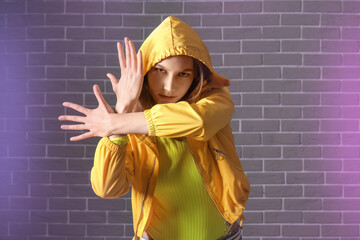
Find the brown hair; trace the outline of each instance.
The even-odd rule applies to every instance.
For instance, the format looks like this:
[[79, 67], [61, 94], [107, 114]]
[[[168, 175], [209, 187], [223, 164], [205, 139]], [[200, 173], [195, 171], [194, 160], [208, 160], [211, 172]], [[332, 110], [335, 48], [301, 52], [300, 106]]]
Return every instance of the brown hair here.
[[[187, 92], [184, 96], [180, 101], [186, 101], [190, 103], [194, 103], [198, 98], [201, 92], [201, 90], [204, 84], [204, 81], [209, 79], [210, 74], [210, 70], [202, 62], [195, 58], [193, 58], [194, 68], [194, 78], [192, 83]], [[147, 74], [144, 77], [144, 81], [142, 89], [137, 106], [135, 111], [142, 111], [150, 108], [156, 104], [150, 92], [148, 83]]]

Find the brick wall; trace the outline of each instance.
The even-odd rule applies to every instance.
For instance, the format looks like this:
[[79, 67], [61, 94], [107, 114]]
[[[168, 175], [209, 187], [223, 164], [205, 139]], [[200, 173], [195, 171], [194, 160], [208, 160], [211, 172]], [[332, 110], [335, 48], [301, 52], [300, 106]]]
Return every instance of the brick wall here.
[[193, 2], [187, 1], [166, 2], [150, 1], [121, 2], [117, 1], [79, 1], [49, 0], [9, 1], [1, 0], [0, 5], [0, 184], [0, 239], [9, 240], [99, 240], [130, 239], [133, 235], [130, 194], [118, 199], [104, 200], [94, 195], [89, 184], [89, 172], [92, 166], [92, 158], [98, 138], [70, 143], [69, 138], [76, 134], [60, 130], [59, 114], [73, 113], [60, 105], [64, 101], [71, 101], [89, 107], [97, 106], [91, 86], [97, 82], [111, 104], [115, 103], [110, 82], [105, 75], [108, 71], [119, 76], [115, 42], [129, 35], [138, 48], [149, 33], [168, 15], [178, 16], [194, 28], [208, 46], [215, 70], [231, 79], [230, 89], [236, 106], [232, 125], [238, 152], [252, 187], [245, 215], [244, 240], [276, 239], [301, 240], [322, 239], [326, 240], [359, 239], [360, 207], [360, 141], [359, 124], [360, 58], [359, 1], [317, 1], [299, 0], [277, 1], [270, 0]]

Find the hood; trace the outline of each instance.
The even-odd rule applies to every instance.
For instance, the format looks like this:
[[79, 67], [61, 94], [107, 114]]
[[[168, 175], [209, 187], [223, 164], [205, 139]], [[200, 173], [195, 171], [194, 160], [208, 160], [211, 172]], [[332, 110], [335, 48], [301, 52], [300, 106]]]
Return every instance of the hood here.
[[156, 28], [151, 33], [143, 43], [140, 49], [143, 55], [143, 69], [144, 75], [157, 63], [170, 56], [183, 55], [190, 56], [197, 59], [207, 66], [211, 72], [210, 78], [207, 84], [208, 87], [223, 87], [231, 85], [229, 80], [215, 72], [212, 66], [209, 51], [197, 33], [187, 24], [178, 18], [173, 16], [169, 16]]

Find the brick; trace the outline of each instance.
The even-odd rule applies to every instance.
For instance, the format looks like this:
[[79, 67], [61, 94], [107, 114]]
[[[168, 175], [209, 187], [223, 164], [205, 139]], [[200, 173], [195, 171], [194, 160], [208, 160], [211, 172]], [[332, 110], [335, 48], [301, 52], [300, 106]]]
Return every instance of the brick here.
[[75, 224], [48, 224], [48, 231], [49, 235], [62, 236], [85, 236], [86, 231], [85, 229], [85, 225]]
[[283, 78], [294, 79], [320, 79], [320, 68], [315, 68], [297, 67], [294, 68], [290, 67], [284, 67], [283, 70]]
[[222, 3], [220, 2], [184, 2], [184, 13], [197, 13], [195, 14], [204, 13], [221, 13], [222, 11]]
[[2, 219], [0, 219], [0, 222], [5, 220], [5, 222], [28, 222], [29, 220], [28, 213], [27, 211], [19, 210], [0, 210], [0, 216], [2, 216]]
[[342, 164], [341, 160], [332, 160], [326, 159], [326, 161], [325, 161], [321, 159], [316, 160], [312, 159], [307, 159], [305, 160], [304, 161], [304, 170], [307, 171], [340, 171], [342, 168]]
[[224, 55], [224, 65], [231, 66], [242, 66], [261, 65], [262, 63], [262, 56], [258, 54], [244, 54], [238, 55], [233, 54], [231, 55]]
[[340, 107], [304, 107], [303, 110], [303, 117], [306, 118], [339, 118], [341, 114], [341, 110]]
[[359, 237], [359, 226], [357, 225], [335, 225], [331, 224], [333, 225], [322, 225], [321, 227], [322, 235], [325, 236], [330, 236], [332, 237], [336, 236], [347, 237]]
[[247, 39], [261, 39], [262, 37], [261, 27], [247, 27], [245, 28], [224, 28], [223, 31], [223, 35], [225, 40], [232, 39], [232, 40]]
[[359, 17], [358, 15], [332, 14], [324, 14], [326, 15], [321, 15], [321, 25], [328, 26], [358, 26], [359, 24]]
[[323, 77], [329, 79], [356, 79], [360, 77], [360, 70], [357, 68], [344, 68], [346, 67], [338, 68], [330, 68], [324, 67], [323, 70]]
[[[316, 14], [312, 14], [294, 13], [292, 14], [282, 14], [281, 17], [281, 25], [293, 25], [308, 26], [315, 25], [313, 26], [318, 26], [320, 22], [320, 16]], [[284, 6], [287, 6], [289, 4], [284, 4]]]
[[56, 210], [85, 210], [86, 208], [86, 199], [68, 198], [51, 198], [53, 199], [49, 199], [49, 209]]
[[320, 41], [318, 40], [283, 40], [281, 43], [281, 48], [282, 52], [316, 52], [320, 51]]
[[268, 80], [264, 81], [264, 91], [267, 92], [297, 92], [301, 90], [301, 81], [299, 80]]
[[320, 157], [321, 155], [321, 147], [303, 147], [301, 146], [297, 147], [293, 146], [295, 147], [283, 147], [283, 157], [288, 158], [309, 158]]
[[38, 0], [34, 0], [36, 1], [32, 1], [27, 4], [27, 12], [34, 13], [63, 13], [65, 8], [64, 7], [64, 2], [60, 1], [50, 1]]
[[301, 186], [265, 186], [265, 197], [302, 197], [303, 195], [303, 187]]
[[357, 199], [342, 199], [338, 198], [336, 199], [324, 199], [323, 202], [323, 206], [324, 210], [360, 210], [360, 206], [358, 203], [359, 200]]
[[303, 172], [305, 173], [288, 173], [286, 176], [286, 183], [289, 184], [323, 184], [325, 178], [323, 173], [319, 173], [315, 172], [313, 173], [309, 173]]
[[204, 15], [202, 18], [202, 26], [239, 26], [240, 24], [240, 16], [238, 15]]
[[305, 145], [339, 145], [340, 143], [340, 134], [320, 133], [304, 133], [302, 136], [302, 143]]
[[219, 74], [228, 78], [229, 79], [241, 79], [242, 73], [242, 69], [237, 67], [228, 67], [224, 68], [215, 68], [215, 71]]
[[351, 40], [343, 40], [339, 41], [335, 40], [324, 40], [322, 41], [321, 50], [323, 52], [337, 52], [344, 53], [348, 52], [350, 53], [357, 52], [359, 48], [359, 43], [355, 41]]
[[249, 223], [263, 223], [263, 213], [261, 212], [257, 212], [251, 211], [253, 212], [244, 212], [243, 214], [246, 219], [246, 223], [248, 224]]
[[239, 132], [239, 121], [235, 120], [232, 120], [230, 123], [232, 130], [233, 133], [238, 132]]
[[12, 131], [30, 131], [28, 132], [42, 130], [42, 121], [37, 119], [12, 119], [7, 121], [6, 122], [6, 126], [7, 130]]
[[319, 224], [327, 223], [340, 224], [341, 222], [341, 213], [339, 212], [304, 212], [304, 223], [308, 223]]
[[18, 146], [14, 145], [10, 145], [9, 148], [9, 155], [12, 156], [23, 156], [34, 157], [45, 156], [45, 146], [39, 145], [23, 145], [21, 150], [19, 150]]
[[346, 66], [356, 66], [360, 65], [360, 54], [343, 54], [343, 64]]
[[66, 197], [67, 195], [67, 186], [65, 185], [31, 185], [30, 188], [30, 196], [35, 197]]
[[67, 169], [67, 165], [66, 160], [61, 158], [62, 159], [30, 159], [29, 164], [30, 171], [31, 170], [44, 170], [42, 171], [49, 170], [65, 170]]
[[309, 199], [302, 198], [300, 199], [284, 199], [284, 209], [287, 210], [302, 210], [300, 211], [309, 210], [321, 210], [322, 208], [322, 204], [321, 199], [315, 199], [317, 198]]
[[44, 16], [39, 14], [25, 14], [23, 15], [8, 15], [6, 16], [7, 24], [8, 27], [22, 27], [27, 26], [25, 27], [34, 26], [40, 26], [44, 25]]
[[342, 65], [342, 56], [338, 54], [304, 54], [304, 66], [337, 66]]
[[182, 13], [183, 3], [181, 2], [145, 2], [145, 13], [165, 13], [163, 12], [170, 13]]
[[311, 185], [313, 186], [305, 186], [305, 197], [341, 197], [342, 195], [343, 190], [341, 186], [335, 186], [337, 185], [330, 186], [332, 185], [322, 186], [315, 186]]
[[50, 94], [46, 94], [46, 99], [45, 101], [47, 105], [57, 105], [62, 103], [66, 101], [72, 102], [76, 102], [81, 105], [85, 104], [83, 102], [83, 96], [82, 96], [78, 94], [74, 94], [68, 93], [69, 94], [64, 93], [60, 94], [56, 93], [48, 93]]
[[241, 17], [241, 25], [244, 26], [259, 26], [274, 25], [279, 25], [280, 21], [280, 15], [278, 14], [242, 14]]
[[96, 196], [91, 187], [92, 186], [86, 185], [69, 185], [69, 196], [73, 198], [74, 197], [79, 197], [83, 198], [84, 197], [96, 197]]
[[108, 215], [108, 222], [111, 223], [125, 223], [132, 222], [132, 213], [130, 212], [109, 212]]
[[339, 132], [339, 131], [343, 132], [350, 131], [357, 131], [359, 125], [357, 121], [353, 120], [321, 120], [321, 130], [324, 131], [334, 131]]
[[303, 214], [302, 212], [265, 212], [265, 223], [300, 223], [302, 222]]
[[354, 172], [355, 173], [327, 173], [326, 178], [326, 183], [331, 184], [356, 184], [360, 183], [360, 176]]
[[212, 54], [210, 56], [211, 58], [211, 62], [214, 67], [221, 66], [225, 65], [223, 63], [223, 59], [222, 55], [216, 55]]
[[280, 236], [280, 225], [255, 225], [247, 224], [246, 227], [246, 235], [249, 236]]
[[346, 13], [358, 13], [360, 10], [360, 3], [356, 1], [345, 1], [343, 4], [343, 12]]
[[31, 211], [30, 214], [30, 221], [36, 223], [67, 223], [67, 218], [68, 220], [67, 213], [68, 212], [62, 211], [52, 211], [46, 210], [48, 211]]
[[302, 236], [307, 237], [316, 236], [320, 236], [320, 228], [319, 226], [307, 225], [282, 225], [282, 235], [285, 236]]
[[64, 172], [62, 173], [52, 173], [51, 176], [51, 183], [60, 184], [88, 184], [89, 182], [89, 175], [86, 171], [86, 173], [73, 172], [75, 173], [68, 172]]
[[246, 93], [242, 95], [243, 97], [243, 104], [248, 105], [276, 105], [280, 104], [280, 94], [267, 93], [259, 94], [246, 94]]
[[241, 163], [243, 167], [243, 169], [246, 169], [246, 172], [253, 171], [262, 171], [263, 169], [263, 161], [259, 160], [253, 160], [255, 159], [247, 160], [241, 159]]
[[234, 134], [234, 139], [235, 145], [257, 145], [261, 144], [261, 135], [259, 134], [251, 134], [241, 133], [239, 134]]
[[74, 79], [83, 79], [84, 77], [84, 68], [80, 67], [48, 67], [47, 70], [47, 77], [53, 79], [69, 79], [67, 78]]
[[358, 148], [354, 147], [337, 147], [333, 146], [331, 147], [323, 147], [323, 157], [328, 158], [336, 158], [340, 157], [347, 158], [355, 158], [360, 157], [360, 153]]
[[[356, 92], [360, 89], [360, 85], [358, 81], [348, 80], [342, 80], [341, 83], [341, 90], [344, 92]], [[350, 109], [345, 106], [344, 107], [344, 108], [349, 109]]]
[[56, 107], [44, 106], [41, 106], [37, 107], [28, 107], [29, 111], [29, 114], [28, 114], [30, 118], [56, 118], [61, 114], [63, 114], [63, 107]]
[[143, 11], [143, 3], [141, 2], [105, 2], [105, 12], [108, 13], [117, 13], [115, 14], [122, 13], [142, 13]]
[[124, 227], [123, 225], [115, 224], [105, 224], [107, 225], [101, 224], [91, 225], [89, 224], [87, 228], [86, 234], [89, 236], [120, 236], [124, 235]]
[[[240, 52], [240, 42], [236, 41], [220, 41], [222, 42], [216, 41], [204, 41], [210, 53], [223, 53], [221, 54], [228, 53], [233, 53]], [[232, 56], [241, 56], [240, 54], [238, 55], [229, 55]], [[226, 44], [223, 43], [225, 42]], [[228, 65], [227, 63], [226, 65]]]
[[83, 157], [84, 155], [84, 147], [82, 146], [48, 146], [48, 156], [53, 157]]
[[[10, 67], [9, 66], [8, 71], [12, 73], [12, 78], [18, 79], [26, 77], [27, 78], [36, 79], [45, 78], [45, 68], [43, 67]], [[15, 84], [19, 84], [18, 82]]]
[[10, 234], [16, 235], [20, 235], [20, 236], [24, 234], [25, 235], [42, 235], [46, 234], [46, 225], [44, 224], [26, 223], [10, 223], [9, 226], [9, 230]]
[[69, 222], [72, 223], [102, 223], [107, 222], [107, 216], [106, 212], [102, 211], [94, 212], [79, 212], [71, 211], [70, 213]]
[[229, 2], [225, 1], [224, 4], [224, 12], [227, 13], [233, 13], [260, 12], [262, 11], [262, 2], [260, 1], [249, 1], [233, 2]]
[[28, 64], [31, 65], [65, 65], [66, 59], [66, 55], [63, 53], [48, 53], [44, 54], [40, 53], [35, 53], [37, 54], [28, 54]]
[[28, 160], [24, 158], [12, 158], [10, 162], [9, 159], [5, 157], [6, 158], [0, 158], [0, 165], [2, 166], [1, 170], [6, 171], [27, 170], [28, 168]]
[[344, 223], [359, 223], [360, 221], [360, 216], [358, 212], [350, 213], [352, 212], [345, 212], [343, 213]]
[[[120, 15], [94, 15], [86, 14], [85, 17], [85, 21], [84, 25], [87, 26], [113, 26], [118, 27], [122, 26], [122, 16]], [[106, 28], [105, 31], [107, 30]]]
[[21, 67], [26, 65], [26, 55], [24, 54], [4, 54], [2, 59], [0, 59], [0, 64], [3, 66], [12, 66]]
[[[275, 39], [284, 38], [289, 39], [293, 38], [297, 39], [300, 38], [301, 34], [301, 32], [300, 27], [286, 27], [283, 26], [279, 27], [263, 27], [263, 38], [266, 39]], [[289, 61], [291, 61], [291, 59], [289, 56]]]
[[123, 18], [123, 26], [138, 27], [156, 27], [161, 23], [161, 19], [160, 16], [144, 15], [145, 16], [131, 15], [124, 15]]
[[[111, 73], [116, 76], [120, 76], [120, 71], [119, 67], [113, 68], [96, 67], [94, 66], [95, 67], [90, 66], [92, 67], [87, 67], [86, 69], [85, 76], [86, 74], [86, 79], [106, 79], [108, 82], [109, 80], [106, 76], [107, 73]], [[89, 88], [86, 88], [92, 90], [92, 86], [95, 82], [93, 84], [89, 84]], [[103, 80], [102, 83], [100, 86], [104, 85], [103, 84]], [[80, 85], [83, 85], [84, 87], [84, 82]]]
[[11, 197], [18, 196], [28, 196], [28, 185], [20, 184], [11, 184], [1, 183], [0, 186], [0, 196], [13, 196]]
[[281, 69], [277, 67], [244, 67], [244, 72], [243, 77], [247, 79], [276, 79], [281, 77]]
[[44, 51], [44, 44], [42, 40], [15, 40], [8, 42], [5, 44], [6, 50], [8, 53], [21, 52], [19, 53], [30, 52], [40, 52]]
[[292, 160], [270, 160], [270, 159], [264, 161], [265, 168], [264, 168], [266, 172], [273, 171], [301, 171], [302, 169], [302, 160], [290, 159]]
[[82, 41], [70, 40], [46, 40], [46, 52], [62, 52], [60, 53], [69, 52], [83, 52], [83, 43]]
[[360, 164], [359, 166], [358, 161], [357, 159], [353, 160], [352, 159], [348, 159], [343, 161], [344, 169], [346, 171], [360, 171]]
[[359, 118], [360, 115], [359, 108], [355, 107], [343, 107], [342, 110], [342, 116], [346, 118]]
[[[105, 31], [105, 38], [108, 39], [115, 39], [118, 41], [123, 41], [124, 38], [127, 37], [133, 41], [135, 45], [137, 44], [137, 40], [142, 40], [143, 38], [143, 29], [127, 28], [120, 29], [106, 28]], [[86, 51], [92, 52], [91, 49], [98, 49], [96, 45], [99, 44], [104, 47], [105, 46], [112, 46], [110, 51], [106, 51], [118, 54], [117, 53], [116, 43], [102, 42], [87, 42], [86, 45]]]
[[1, 28], [0, 31], [0, 40], [5, 40], [9, 41], [14, 40], [20, 41], [21, 40], [25, 40], [26, 36], [26, 28], [22, 27], [18, 27], [16, 28]]
[[72, 66], [104, 66], [105, 64], [105, 56], [102, 54], [67, 54], [67, 65]]
[[262, 186], [253, 186], [252, 185], [251, 190], [249, 197], [250, 198], [263, 197], [264, 195], [264, 190]]
[[54, 92], [65, 91], [66, 82], [64, 81], [51, 81], [51, 82], [44, 80], [32, 80], [30, 81], [29, 82], [29, 91], [34, 92]]
[[[84, 159], [69, 159], [68, 162], [68, 170], [77, 171], [83, 171], [88, 173], [91, 169], [93, 165], [93, 158], [92, 158], [88, 160]], [[87, 182], [89, 182], [89, 177]]]
[[257, 132], [262, 131], [260, 132], [267, 131], [279, 131], [279, 121], [275, 120], [242, 120], [241, 123], [241, 131], [246, 132]]
[[57, 39], [62, 39], [65, 37], [65, 33], [64, 28], [60, 27], [30, 27], [28, 28], [27, 29], [27, 39], [45, 39], [50, 38], [54, 39], [59, 38]]
[[269, 172], [271, 173], [247, 173], [248, 178], [251, 183], [254, 184], [284, 184], [285, 182], [284, 183], [285, 178], [284, 173], [273, 173]]
[[301, 108], [289, 107], [264, 107], [264, 117], [269, 119], [273, 118], [275, 119], [294, 118], [300, 118], [301, 116]]
[[300, 134], [290, 133], [275, 133], [277, 134], [269, 133], [265, 133], [261, 136], [263, 136], [263, 144], [268, 145], [294, 145], [300, 144], [300, 140], [301, 138]]
[[222, 39], [222, 33], [221, 28], [206, 28], [204, 27], [200, 28], [194, 27], [193, 29], [196, 31], [202, 40], [218, 40]]
[[247, 202], [246, 207], [248, 213], [248, 211], [261, 210], [281, 210], [282, 208], [282, 200], [280, 199], [252, 199], [251, 201]]
[[262, 41], [255, 40], [251, 41], [245, 40], [243, 42], [242, 48], [242, 52], [280, 52], [280, 43], [279, 41], [269, 40], [260, 40]]
[[99, 2], [86, 2], [70, 1], [66, 3], [66, 10], [64, 11], [71, 13], [103, 13], [104, 9], [103, 3]]
[[340, 81], [336, 81], [318, 80], [313, 81], [311, 80], [305, 80], [307, 81], [303, 81], [303, 91], [306, 92], [317, 92], [315, 93], [324, 92], [336, 92], [340, 91]]
[[21, 184], [21, 183], [25, 184], [34, 183], [50, 183], [50, 173], [38, 171], [39, 172], [31, 172], [17, 171], [13, 173], [13, 182]]
[[302, 56], [299, 54], [264, 54], [264, 65], [301, 65], [302, 61]]
[[87, 28], [73, 27], [69, 27], [67, 28], [66, 29], [66, 39], [79, 39], [83, 40], [96, 39], [104, 39], [104, 29], [102, 28]]
[[121, 198], [113, 199], [103, 199], [100, 198], [96, 199], [88, 199], [87, 202], [88, 200], [87, 207], [88, 205], [88, 210], [107, 210], [120, 211], [125, 210], [125, 199]]
[[25, 13], [26, 6], [26, 2], [14, 2], [2, 1], [4, 2], [0, 2], [0, 13], [14, 14], [15, 13]]
[[66, 14], [67, 15], [61, 14], [62, 15], [56, 14], [47, 15], [46, 16], [46, 25], [51, 26], [81, 26], [84, 24], [82, 15]]
[[320, 94], [303, 94], [305, 93], [297, 94], [288, 94], [284, 93], [282, 94], [281, 95], [281, 104], [284, 105], [319, 105], [320, 103]]

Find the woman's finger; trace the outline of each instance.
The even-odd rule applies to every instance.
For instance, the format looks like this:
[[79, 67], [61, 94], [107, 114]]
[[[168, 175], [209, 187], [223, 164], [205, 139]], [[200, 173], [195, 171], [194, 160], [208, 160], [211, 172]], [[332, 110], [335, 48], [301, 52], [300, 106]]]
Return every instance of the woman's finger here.
[[85, 124], [79, 124], [75, 125], [61, 125], [61, 129], [66, 130], [88, 130], [88, 127], [85, 126]]
[[106, 76], [110, 79], [114, 93], [115, 92], [116, 94], [115, 89], [116, 91], [116, 86], [118, 82], [117, 78], [112, 74], [111, 73], [107, 73], [107, 74]]
[[143, 76], [143, 71], [142, 73], [143, 69], [143, 65], [142, 56], [142, 52], [143, 51], [139, 50], [138, 55], [138, 60], [137, 71], [140, 76]]
[[90, 132], [86, 132], [86, 133], [76, 136], [70, 138], [70, 141], [78, 141], [83, 140], [87, 138], [94, 137], [94, 134]]
[[119, 63], [121, 70], [125, 69], [126, 67], [126, 63], [124, 54], [123, 47], [121, 43], [122, 42], [118, 42], [117, 44], [118, 54]]
[[89, 113], [90, 109], [88, 109], [80, 105], [73, 103], [69, 102], [65, 102], [64, 101], [63, 106], [74, 109], [75, 110], [86, 115]]
[[60, 116], [57, 118], [61, 121], [68, 121], [79, 122], [84, 123], [85, 121], [85, 117], [72, 115], [63, 115], [61, 116]]
[[106, 109], [106, 111], [109, 111], [109, 106], [110, 108], [111, 109], [112, 109], [110, 105], [108, 104], [104, 98], [98, 85], [96, 84], [94, 84], [93, 88], [94, 94], [99, 104], [99, 106], [100, 106]]
[[135, 48], [133, 41], [129, 40], [131, 60], [130, 59], [131, 63], [131, 67], [135, 69], [137, 68], [137, 58]]
[[126, 66], [127, 68], [131, 68], [131, 62], [130, 49], [129, 44], [129, 40], [126, 36], [125, 40], [125, 44], [126, 56]]

